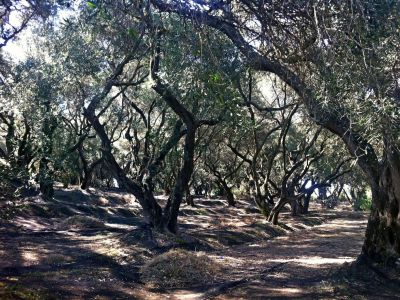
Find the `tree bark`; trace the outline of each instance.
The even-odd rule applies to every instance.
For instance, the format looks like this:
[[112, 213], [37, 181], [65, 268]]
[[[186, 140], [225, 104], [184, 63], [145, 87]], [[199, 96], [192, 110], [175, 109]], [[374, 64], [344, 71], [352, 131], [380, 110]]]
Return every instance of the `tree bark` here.
[[39, 164], [39, 185], [40, 191], [44, 200], [51, 200], [54, 194], [53, 181], [53, 170], [49, 167], [50, 160], [53, 150], [53, 135], [56, 128], [57, 127], [55, 118], [51, 114], [51, 109], [50, 102], [46, 101], [44, 104], [45, 110], [45, 114], [43, 123], [42, 128], [44, 139], [42, 142], [41, 152], [41, 156]]
[[186, 187], [185, 191], [186, 197], [186, 204], [191, 206], [193, 207], [195, 206], [194, 202], [194, 198], [193, 195], [191, 195], [190, 191], [190, 187], [189, 183]]
[[311, 197], [311, 193], [306, 193], [304, 196], [303, 208], [302, 213], [304, 214], [308, 214], [309, 210], [309, 205]]
[[100, 122], [97, 116], [92, 112], [86, 110], [84, 114], [95, 130], [102, 142], [102, 152], [104, 161], [120, 186], [126, 189], [127, 192], [133, 194], [139, 202], [143, 210], [145, 222], [152, 227], [163, 229], [162, 209], [161, 208], [154, 197], [152, 187], [147, 185], [142, 186], [126, 176], [126, 175], [122, 168], [120, 167], [112, 153], [111, 142], [106, 132], [104, 127]]
[[382, 168], [379, 180], [379, 185], [372, 185], [372, 195], [373, 203], [368, 223], [365, 240], [362, 250], [362, 255], [372, 260], [389, 264], [400, 258], [400, 215], [399, 211], [400, 205], [400, 156], [398, 152], [393, 150]]
[[236, 202], [233, 194], [231, 188], [230, 189], [227, 185], [225, 186], [224, 187], [226, 194], [228, 205], [234, 207], [236, 206]]
[[82, 180], [80, 185], [82, 190], [88, 189], [92, 181], [93, 177], [93, 173], [95, 169], [98, 165], [102, 163], [102, 158], [100, 158], [96, 160], [90, 164], [89, 163], [86, 158], [84, 153], [83, 144], [81, 144], [78, 148], [78, 153], [82, 163], [83, 169], [83, 175]]
[[168, 230], [173, 233], [176, 233], [178, 229], [177, 226], [177, 222], [180, 205], [181, 204], [184, 192], [189, 183], [193, 171], [194, 165], [194, 158], [195, 140], [196, 126], [191, 126], [187, 124], [187, 131], [185, 139], [184, 154], [184, 158], [183, 165], [180, 171], [172, 193], [169, 198], [167, 205], [164, 210], [164, 222]]
[[228, 205], [234, 207], [236, 206], [236, 203], [235, 198], [232, 192], [232, 190], [227, 183], [222, 177], [221, 179], [219, 179], [220, 184], [223, 189], [225, 193], [225, 195], [227, 199]]
[[284, 205], [288, 203], [288, 200], [285, 198], [280, 198], [279, 200], [272, 209], [268, 217], [268, 222], [270, 222], [274, 225], [276, 225], [278, 224], [278, 220], [279, 214]]

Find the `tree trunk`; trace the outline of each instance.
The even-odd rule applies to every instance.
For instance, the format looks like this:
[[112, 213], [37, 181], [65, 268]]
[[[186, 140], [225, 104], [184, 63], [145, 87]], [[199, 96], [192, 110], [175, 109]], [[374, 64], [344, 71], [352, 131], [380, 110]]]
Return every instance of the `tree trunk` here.
[[234, 198], [234, 196], [230, 188], [228, 187], [229, 188], [225, 189], [227, 198], [228, 205], [234, 207], [236, 206], [236, 202]]
[[221, 179], [221, 184], [225, 192], [226, 198], [227, 196], [227, 201], [229, 206], [236, 206], [236, 204], [234, 196], [231, 189], [228, 185], [226, 181], [222, 180]]
[[180, 205], [181, 204], [184, 192], [189, 183], [193, 171], [194, 165], [194, 159], [195, 140], [196, 126], [187, 126], [187, 131], [185, 139], [184, 154], [184, 161], [172, 193], [169, 198], [166, 206], [164, 210], [164, 223], [169, 231], [173, 233], [177, 233], [177, 222]]
[[217, 180], [217, 184], [223, 193], [222, 197], [223, 196], [227, 198], [228, 205], [234, 207], [236, 204], [234, 195], [233, 195], [231, 187], [230, 188], [226, 180], [222, 175], [222, 174], [218, 172], [214, 172], [214, 176], [215, 176]]
[[101, 163], [103, 159], [101, 158], [93, 162], [92, 164], [88, 165], [86, 160], [82, 159], [83, 157], [83, 155], [81, 159], [84, 167], [83, 166], [84, 175], [82, 179], [81, 188], [82, 189], [88, 189], [90, 185], [92, 182], [95, 168]]
[[279, 214], [281, 210], [284, 206], [288, 202], [286, 198], [281, 197], [279, 200], [272, 209], [268, 217], [268, 221], [271, 222], [272, 222], [273, 225], [277, 225], [278, 224], [278, 220]]
[[291, 216], [298, 216], [300, 207], [298, 202], [299, 201], [295, 200], [291, 202], [290, 201], [291, 211]]
[[102, 142], [102, 155], [105, 164], [108, 168], [110, 172], [118, 182], [119, 186], [125, 188], [127, 192], [133, 194], [139, 202], [143, 210], [143, 212], [145, 223], [152, 227], [163, 229], [164, 227], [161, 208], [154, 197], [151, 181], [149, 177], [146, 184], [142, 185], [127, 177], [123, 169], [120, 167], [112, 153], [111, 142], [106, 132], [104, 127], [100, 122], [97, 116], [90, 112], [86, 111], [85, 116], [92, 125]]
[[186, 189], [185, 195], [186, 193], [186, 204], [191, 206], [193, 207], [195, 206], [194, 202], [194, 198], [192, 194], [191, 196], [190, 190], [190, 186], [188, 185], [187, 185], [185, 191]]
[[393, 153], [382, 169], [378, 185], [372, 185], [372, 193], [373, 203], [368, 223], [365, 240], [362, 250], [362, 255], [374, 261], [381, 262], [389, 264], [400, 258], [400, 179], [400, 160], [399, 153]]
[[318, 199], [322, 201], [324, 201], [328, 198], [327, 193], [327, 187], [323, 186], [324, 187], [320, 187], [318, 190]]
[[85, 172], [80, 186], [82, 190], [85, 190], [89, 188], [89, 183], [91, 182], [91, 178], [92, 174], [91, 173], [87, 173]]
[[210, 185], [209, 183], [205, 183], [204, 188], [204, 198], [208, 198], [209, 196], [210, 189]]
[[169, 186], [165, 186], [163, 190], [164, 190], [164, 194], [165, 196], [169, 196], [171, 193], [171, 188], [170, 190]]
[[262, 193], [260, 184], [259, 180], [259, 176], [257, 172], [257, 168], [254, 162], [251, 167], [251, 171], [252, 179], [254, 183], [253, 190], [253, 195], [257, 205], [261, 210], [264, 215], [268, 215], [268, 207], [265, 200], [263, 193]]
[[304, 200], [302, 213], [304, 214], [308, 214], [309, 210], [309, 205], [311, 197], [311, 193], [306, 193], [304, 196]]
[[44, 102], [45, 110], [45, 114], [42, 127], [42, 131], [44, 136], [44, 140], [42, 142], [41, 153], [41, 157], [39, 165], [39, 185], [42, 196], [44, 200], [51, 200], [54, 194], [53, 183], [53, 170], [49, 167], [50, 160], [53, 150], [53, 135], [56, 128], [56, 122], [55, 118], [51, 114], [51, 109], [50, 102]]
[[257, 185], [256, 180], [251, 180], [249, 181], [250, 193], [251, 199], [253, 200], [260, 211], [261, 214], [267, 217], [270, 213], [270, 210], [261, 192], [261, 190]]
[[361, 201], [359, 193], [358, 194], [354, 188], [351, 188], [350, 193], [351, 198], [351, 202], [353, 206], [353, 210], [356, 211], [360, 211], [361, 209]]
[[83, 174], [81, 182], [81, 189], [85, 190], [86, 189], [89, 187], [89, 184], [91, 180], [91, 177], [92, 173], [88, 165], [89, 165], [88, 162], [85, 157], [83, 147], [83, 143], [80, 143], [77, 150], [78, 150], [79, 157], [81, 161], [83, 170]]

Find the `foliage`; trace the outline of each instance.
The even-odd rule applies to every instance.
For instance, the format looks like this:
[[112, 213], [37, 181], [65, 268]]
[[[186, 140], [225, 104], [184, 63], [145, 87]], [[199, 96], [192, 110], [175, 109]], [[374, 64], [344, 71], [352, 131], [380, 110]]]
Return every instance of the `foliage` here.
[[361, 209], [365, 211], [369, 211], [371, 209], [372, 205], [372, 197], [366, 194], [364, 194], [359, 201], [359, 205]]

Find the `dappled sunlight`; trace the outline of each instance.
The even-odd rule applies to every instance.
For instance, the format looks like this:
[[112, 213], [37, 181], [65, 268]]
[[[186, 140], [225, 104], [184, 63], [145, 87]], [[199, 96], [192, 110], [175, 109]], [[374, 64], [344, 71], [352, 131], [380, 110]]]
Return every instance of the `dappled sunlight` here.
[[215, 261], [219, 262], [225, 266], [235, 267], [246, 263], [246, 258], [242, 258], [229, 256], [224, 256], [220, 255], [218, 256], [214, 255], [210, 255], [208, 256], [216, 260]]
[[[253, 278], [242, 287], [251, 288], [255, 294], [278, 294], [278, 290], [283, 290], [279, 295], [300, 295], [302, 288], [298, 286], [286, 286], [287, 281], [303, 278], [309, 271], [315, 278], [315, 272], [324, 272], [331, 267], [353, 260], [357, 253], [358, 238], [363, 234], [364, 221], [343, 219], [332, 220], [326, 225], [317, 225], [326, 222], [326, 214], [314, 212], [310, 216], [292, 219], [289, 212], [282, 213], [281, 222], [288, 225], [272, 226], [258, 211], [248, 212], [246, 207], [252, 204], [244, 201], [239, 208], [230, 208], [222, 201], [217, 201], [211, 206], [204, 205], [212, 199], [195, 199], [198, 208], [186, 206], [181, 211], [179, 235], [173, 236], [157, 231], [152, 232], [157, 243], [153, 245], [147, 244], [147, 239], [138, 220], [136, 205], [126, 207], [122, 205], [124, 194], [91, 191], [84, 193], [72, 190], [70, 195], [68, 191], [56, 192], [62, 199], [54, 202], [52, 207], [47, 208], [47, 204], [42, 204], [42, 209], [50, 214], [58, 207], [65, 209], [65, 215], [57, 215], [53, 218], [31, 216], [15, 219], [27, 234], [15, 235], [3, 245], [0, 253], [1, 257], [12, 257], [4, 267], [13, 267], [4, 274], [14, 274], [14, 265], [23, 274], [29, 274], [27, 278], [55, 286], [61, 295], [72, 295], [76, 293], [90, 297], [98, 296], [108, 300], [111, 294], [142, 299], [160, 299], [160, 292], [150, 290], [147, 286], [137, 285], [140, 277], [139, 267], [155, 255], [166, 251], [172, 247], [187, 247], [192, 251], [200, 251], [223, 266], [221, 282], [233, 282], [248, 277]], [[174, 299], [204, 299], [204, 293], [197, 288], [164, 291], [161, 295]], [[59, 227], [62, 221], [78, 214], [81, 221], [79, 228]], [[94, 218], [105, 225], [97, 228], [90, 227], [90, 222], [85, 222], [86, 217]], [[82, 203], [76, 199], [70, 200], [71, 195], [82, 197]], [[348, 246], [343, 240], [350, 241], [351, 236], [351, 250], [346, 250]], [[220, 283], [215, 281], [209, 288]], [[95, 287], [96, 294], [90, 290]], [[253, 286], [256, 281], [259, 287]], [[23, 277], [16, 276], [20, 281]], [[336, 252], [332, 256], [333, 248]]]
[[366, 220], [349, 220], [343, 221], [338, 220], [334, 221], [332, 223], [326, 224], [321, 225], [322, 229], [324, 227], [328, 227], [345, 228], [357, 228], [366, 223]]
[[[400, 138], [398, 125], [400, 121], [400, 0], [382, 1], [214, 0], [89, 0], [1, 0], [0, 11], [0, 299], [225, 299], [339, 299], [342, 295], [335, 288], [344, 281], [349, 288], [344, 295], [359, 299], [378, 286], [377, 296], [386, 285], [390, 291], [400, 288], [385, 272], [400, 278]], [[367, 287], [360, 293], [357, 285], [364, 280]], [[4, 291], [11, 288], [10, 298]]]
[[178, 291], [177, 293], [176, 291], [171, 299], [174, 299], [179, 300], [177, 299], [184, 300], [198, 300], [202, 299], [203, 293], [194, 293], [190, 291]]
[[277, 288], [270, 288], [266, 289], [265, 294], [268, 295], [268, 291], [289, 296], [290, 298], [290, 295], [298, 294], [304, 292], [304, 290], [303, 289], [287, 287], [281, 287]]
[[308, 256], [306, 257], [293, 258], [283, 259], [272, 259], [268, 260], [271, 262], [282, 263], [294, 263], [305, 266], [310, 266], [329, 265], [340, 265], [347, 262], [352, 262], [356, 258], [352, 257], [347, 257], [329, 258], [317, 256]]
[[37, 219], [32, 218], [28, 219], [26, 218], [19, 217], [15, 218], [14, 222], [23, 228], [24, 228], [27, 230], [37, 231], [44, 230], [49, 227], [49, 223], [44, 223], [41, 221]]
[[25, 265], [29, 265], [36, 264], [40, 261], [40, 257], [37, 252], [35, 252], [31, 250], [24, 250], [21, 255], [23, 260], [24, 260], [23, 264]]

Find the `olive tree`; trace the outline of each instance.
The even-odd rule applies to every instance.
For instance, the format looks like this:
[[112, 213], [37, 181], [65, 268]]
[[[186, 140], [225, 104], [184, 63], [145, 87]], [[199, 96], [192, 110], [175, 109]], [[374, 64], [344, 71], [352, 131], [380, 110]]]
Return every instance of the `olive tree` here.
[[307, 110], [310, 117], [318, 124], [340, 137], [365, 174], [372, 190], [373, 203], [362, 253], [363, 257], [378, 261], [390, 261], [400, 256], [399, 204], [400, 196], [398, 188], [400, 179], [399, 122], [399, 106], [398, 85], [399, 71], [396, 52], [399, 44], [398, 26], [400, 1], [387, 2], [365, 1], [361, 2], [345, 1], [258, 1], [244, 0], [212, 2], [203, 0], [199, 6], [192, 6], [188, 3], [157, 0], [151, 1], [160, 10], [166, 12], [174, 12], [197, 23], [208, 25], [228, 37], [241, 52], [248, 65], [259, 71], [275, 74], [298, 94]]

